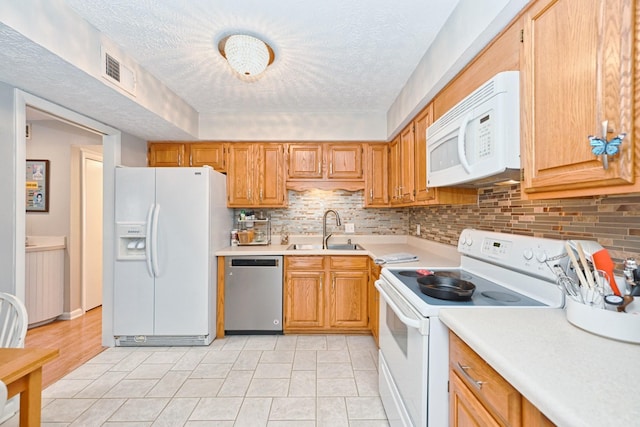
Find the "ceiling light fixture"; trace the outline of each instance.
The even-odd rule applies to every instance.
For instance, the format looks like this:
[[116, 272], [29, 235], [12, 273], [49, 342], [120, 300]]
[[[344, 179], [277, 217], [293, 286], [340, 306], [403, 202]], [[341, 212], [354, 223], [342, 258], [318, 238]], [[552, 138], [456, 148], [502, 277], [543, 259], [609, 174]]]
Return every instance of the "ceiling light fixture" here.
[[255, 37], [244, 34], [235, 34], [223, 38], [218, 45], [219, 50], [222, 56], [225, 57], [232, 69], [243, 76], [252, 77], [257, 76], [263, 72], [274, 60], [274, 53], [271, 47], [267, 43]]

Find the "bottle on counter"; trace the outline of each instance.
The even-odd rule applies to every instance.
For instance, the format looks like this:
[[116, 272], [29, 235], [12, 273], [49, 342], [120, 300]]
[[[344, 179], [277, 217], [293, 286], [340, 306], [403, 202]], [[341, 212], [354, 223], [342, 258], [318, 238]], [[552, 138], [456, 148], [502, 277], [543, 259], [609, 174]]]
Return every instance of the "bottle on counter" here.
[[238, 230], [236, 229], [232, 229], [231, 232], [231, 238], [230, 242], [231, 246], [238, 246], [239, 244], [239, 239]]

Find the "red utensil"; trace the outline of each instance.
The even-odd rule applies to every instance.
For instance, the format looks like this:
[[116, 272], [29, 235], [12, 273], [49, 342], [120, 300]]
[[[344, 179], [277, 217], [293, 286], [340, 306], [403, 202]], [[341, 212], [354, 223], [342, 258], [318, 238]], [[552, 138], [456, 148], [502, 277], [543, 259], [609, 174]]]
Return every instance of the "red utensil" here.
[[609, 284], [612, 290], [615, 295], [622, 296], [617, 286], [613, 272], [614, 264], [607, 250], [603, 249], [599, 251], [592, 254], [592, 259], [594, 266], [597, 270], [601, 270], [605, 272], [608, 276]]

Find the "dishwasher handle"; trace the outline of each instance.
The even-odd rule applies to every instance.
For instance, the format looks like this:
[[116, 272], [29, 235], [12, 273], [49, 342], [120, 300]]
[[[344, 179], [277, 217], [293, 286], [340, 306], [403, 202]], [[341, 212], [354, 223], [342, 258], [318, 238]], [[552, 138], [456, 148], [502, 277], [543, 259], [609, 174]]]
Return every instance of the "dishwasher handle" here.
[[280, 259], [265, 259], [243, 258], [231, 258], [229, 264], [230, 267], [278, 267]]

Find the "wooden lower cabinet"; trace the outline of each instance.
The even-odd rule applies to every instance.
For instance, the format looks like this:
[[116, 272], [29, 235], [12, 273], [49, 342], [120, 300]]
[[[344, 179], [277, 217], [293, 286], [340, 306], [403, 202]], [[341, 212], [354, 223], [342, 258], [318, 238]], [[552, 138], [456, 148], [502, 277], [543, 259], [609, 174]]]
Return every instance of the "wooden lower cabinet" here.
[[477, 426], [547, 427], [555, 425], [547, 418], [454, 333], [450, 333], [449, 409], [450, 415], [450, 425], [458, 427]]
[[284, 307], [284, 333], [303, 332], [352, 332], [356, 331], [369, 332], [367, 288], [369, 277], [367, 256], [285, 256]]

